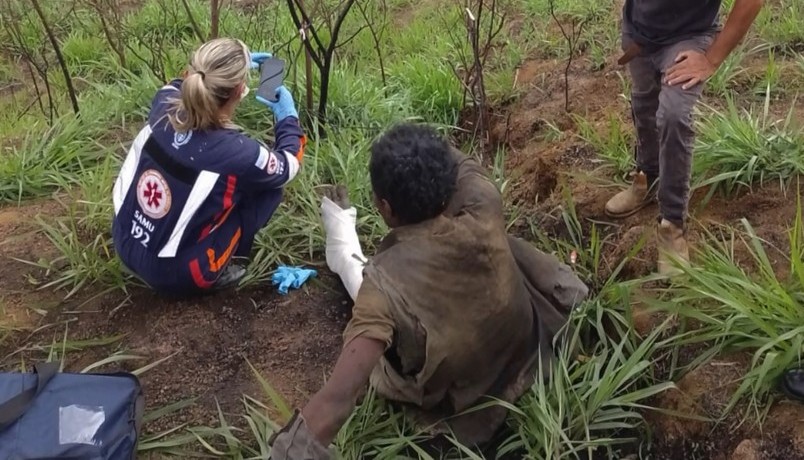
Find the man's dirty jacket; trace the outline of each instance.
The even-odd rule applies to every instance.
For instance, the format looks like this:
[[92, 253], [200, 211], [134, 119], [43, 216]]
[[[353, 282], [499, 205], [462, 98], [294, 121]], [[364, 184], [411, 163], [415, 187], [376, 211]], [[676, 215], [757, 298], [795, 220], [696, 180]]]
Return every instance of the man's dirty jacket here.
[[[455, 151], [460, 165], [456, 191], [443, 215], [421, 223], [394, 229], [383, 241], [376, 255], [367, 266], [352, 321], [345, 332], [345, 343], [360, 335], [386, 340], [388, 349], [369, 379], [380, 395], [405, 404], [422, 426], [430, 426], [433, 432], [453, 432], [458, 441], [470, 445], [488, 441], [504, 421], [507, 412], [500, 405], [457, 415], [494, 398], [513, 403], [533, 384], [539, 361], [546, 372], [554, 358], [553, 341], [565, 325], [570, 311], [588, 295], [588, 289], [567, 266], [524, 241], [507, 235], [501, 195], [475, 160]], [[384, 338], [382, 332], [372, 331], [372, 320], [383, 317], [389, 326]], [[363, 316], [367, 305], [359, 298], [365, 291], [368, 303], [382, 313], [371, 312], [367, 321]]]

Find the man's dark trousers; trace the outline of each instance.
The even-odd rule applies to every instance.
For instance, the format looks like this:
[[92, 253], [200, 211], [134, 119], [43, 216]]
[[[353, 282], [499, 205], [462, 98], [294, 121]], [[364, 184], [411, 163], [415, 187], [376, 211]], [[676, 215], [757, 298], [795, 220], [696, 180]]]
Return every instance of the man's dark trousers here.
[[[670, 86], [662, 82], [666, 71], [674, 65], [678, 54], [684, 51], [693, 50], [705, 53], [713, 40], [713, 35], [702, 35], [670, 45], [648, 49], [643, 48], [628, 64], [632, 80], [632, 112], [637, 134], [636, 160], [638, 169], [652, 179], [658, 178], [658, 197], [661, 217], [683, 228], [688, 206], [694, 141], [693, 110], [702, 93], [703, 83], [685, 90], [682, 84]], [[628, 35], [623, 34], [623, 49], [627, 51], [633, 42]]]

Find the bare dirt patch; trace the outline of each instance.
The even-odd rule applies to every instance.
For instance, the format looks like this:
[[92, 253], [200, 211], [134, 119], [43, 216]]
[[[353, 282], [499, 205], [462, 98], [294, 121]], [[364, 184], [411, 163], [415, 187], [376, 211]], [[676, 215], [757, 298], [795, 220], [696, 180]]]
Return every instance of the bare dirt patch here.
[[238, 414], [243, 413], [242, 396], [246, 394], [267, 401], [248, 362], [279, 392], [291, 408], [303, 404], [322, 384], [340, 350], [342, 331], [350, 314], [351, 304], [335, 277], [325, 272], [299, 290], [282, 297], [270, 286], [223, 292], [214, 295], [179, 301], [164, 299], [146, 290], [136, 288], [128, 296], [120, 292], [99, 295], [92, 291], [63, 302], [64, 292], [38, 291], [28, 278], [41, 279], [42, 270], [12, 259], [36, 260], [54, 257], [54, 249], [39, 231], [33, 217], [51, 218], [60, 215], [60, 206], [51, 200], [0, 209], [0, 233], [4, 238], [0, 244], [0, 303], [2, 307], [0, 329], [12, 332], [0, 341], [0, 368], [17, 370], [22, 357], [28, 362], [45, 359], [41, 346], [60, 343], [66, 334], [69, 341], [121, 338], [109, 345], [65, 352], [65, 370], [77, 371], [116, 352], [141, 356], [143, 360], [115, 364], [99, 370], [132, 370], [168, 357], [166, 361], [141, 376], [148, 410], [190, 398], [197, 398], [196, 404], [175, 415], [158, 420], [145, 428], [151, 433], [184, 423], [192, 425], [217, 425], [217, 403], [233, 424], [241, 424]]
[[[718, 460], [736, 460], [795, 459], [804, 458], [803, 440], [804, 436], [804, 408], [798, 403], [782, 400], [772, 408], [763, 425], [759, 425], [744, 404], [739, 404], [727, 419], [717, 424], [659, 413], [648, 413], [648, 420], [655, 432], [656, 458], [669, 460], [695, 458]], [[659, 397], [657, 403], [662, 408], [696, 416], [715, 418], [729, 402], [730, 397], [739, 385], [739, 378], [750, 368], [750, 356], [745, 354], [718, 358], [688, 373], [677, 382], [678, 389], [667, 391]]]
[[[217, 402], [226, 414], [242, 414], [242, 396], [246, 394], [261, 399], [266, 399], [248, 362], [286, 399], [291, 408], [303, 404], [309, 396], [320, 388], [340, 349], [342, 331], [350, 311], [344, 295], [315, 284], [304, 289], [280, 297], [271, 287], [224, 292], [201, 298], [179, 301], [163, 299], [146, 290], [136, 291], [126, 305], [110, 316], [110, 311], [119, 301], [112, 296], [85, 308], [95, 311], [80, 316], [80, 328], [72, 334], [77, 339], [126, 335], [121, 345], [129, 352], [146, 358], [139, 365], [169, 357], [168, 361], [145, 374], [142, 378], [148, 408], [157, 408], [187, 398], [198, 398], [197, 404], [175, 419], [165, 419], [147, 428], [157, 430], [183, 422], [215, 425], [217, 416], [215, 408]], [[70, 362], [78, 367], [96, 358], [78, 355]], [[112, 350], [95, 350], [100, 358]], [[325, 275], [325, 282], [333, 283], [337, 281]], [[68, 319], [70, 314], [62, 314], [60, 319]]]
[[53, 201], [42, 201], [27, 204], [21, 207], [12, 206], [0, 207], [0, 329], [30, 329], [41, 321], [43, 312], [57, 305], [60, 301], [50, 293], [35, 291], [35, 287], [32, 283], [32, 278], [41, 274], [44, 270], [21, 261], [37, 262], [40, 258], [52, 256], [55, 252], [46, 237], [42, 235], [36, 222], [37, 217], [58, 215], [60, 207]]

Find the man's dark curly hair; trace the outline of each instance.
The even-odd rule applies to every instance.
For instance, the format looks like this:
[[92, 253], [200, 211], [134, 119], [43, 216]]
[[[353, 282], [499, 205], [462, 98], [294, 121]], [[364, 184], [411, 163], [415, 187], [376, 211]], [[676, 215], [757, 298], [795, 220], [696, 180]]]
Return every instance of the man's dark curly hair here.
[[374, 142], [371, 148], [371, 158], [369, 166], [371, 180], [374, 192], [378, 198], [386, 200], [390, 205], [395, 216], [404, 224], [414, 224], [436, 217], [444, 211], [455, 190], [457, 178], [457, 164], [448, 142], [433, 129], [422, 125], [400, 124], [390, 129]]

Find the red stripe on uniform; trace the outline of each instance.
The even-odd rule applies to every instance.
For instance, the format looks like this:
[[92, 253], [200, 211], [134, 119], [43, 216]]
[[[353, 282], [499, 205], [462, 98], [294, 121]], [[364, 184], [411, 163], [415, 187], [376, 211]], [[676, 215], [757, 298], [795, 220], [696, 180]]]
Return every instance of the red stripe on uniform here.
[[223, 223], [228, 217], [231, 211], [233, 204], [233, 196], [236, 188], [237, 178], [235, 175], [228, 175], [227, 186], [223, 199], [223, 209], [213, 217], [213, 223], [208, 224], [207, 226], [203, 228], [199, 237], [198, 242], [203, 241], [209, 234]]
[[199, 242], [203, 241], [211, 232], [213, 228], [213, 224], [208, 224], [202, 231], [198, 241]]
[[229, 209], [232, 205], [232, 200], [234, 193], [237, 181], [237, 177], [234, 175], [228, 175], [227, 188], [223, 200], [223, 212]]
[[210, 282], [205, 279], [201, 271], [200, 265], [197, 258], [190, 262], [189, 266], [192, 278], [195, 283], [199, 288], [203, 289], [207, 289], [211, 287], [214, 283], [214, 281]]

